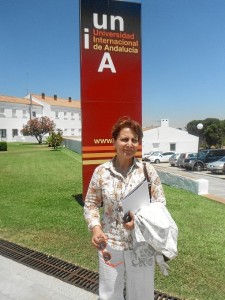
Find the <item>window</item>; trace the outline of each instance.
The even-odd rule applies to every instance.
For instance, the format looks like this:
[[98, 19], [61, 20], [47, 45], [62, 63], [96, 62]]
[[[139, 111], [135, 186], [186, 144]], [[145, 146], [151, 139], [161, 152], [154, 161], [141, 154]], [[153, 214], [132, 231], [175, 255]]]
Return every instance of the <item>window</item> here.
[[163, 151], [162, 156], [173, 155], [175, 153], [173, 152], [164, 152]]
[[57, 110], [55, 113], [55, 118], [58, 119], [59, 117], [59, 112]]
[[12, 117], [14, 118], [18, 117], [16, 115], [16, 109], [12, 109]]
[[0, 108], [0, 117], [5, 117], [4, 108]]
[[152, 143], [153, 147], [153, 149], [159, 149], [159, 143]]
[[7, 134], [7, 133], [6, 129], [0, 129], [0, 138], [6, 138]]
[[74, 120], [74, 113], [72, 111], [71, 115], [71, 119]]
[[74, 135], [75, 129], [71, 129], [71, 135]]
[[23, 118], [27, 118], [27, 111], [25, 110], [23, 110]]
[[64, 112], [64, 119], [67, 119], [67, 112]]
[[18, 136], [18, 129], [12, 129], [12, 137]]
[[171, 143], [170, 146], [170, 151], [176, 151], [176, 144], [175, 143]]
[[32, 111], [32, 117], [36, 118], [36, 112], [34, 111]]

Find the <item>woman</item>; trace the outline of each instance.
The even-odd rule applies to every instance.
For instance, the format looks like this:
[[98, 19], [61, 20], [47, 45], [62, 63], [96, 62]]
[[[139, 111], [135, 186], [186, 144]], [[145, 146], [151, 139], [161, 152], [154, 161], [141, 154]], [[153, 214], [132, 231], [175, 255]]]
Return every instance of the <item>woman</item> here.
[[[134, 227], [134, 216], [131, 212], [131, 220], [125, 223], [123, 219], [122, 201], [124, 197], [142, 181], [144, 180], [143, 163], [134, 157], [143, 136], [141, 126], [137, 122], [126, 117], [118, 120], [112, 130], [113, 144], [116, 150], [116, 156], [111, 160], [101, 165], [96, 168], [91, 179], [85, 201], [84, 214], [89, 228], [92, 232], [92, 244], [98, 249], [99, 259], [99, 300], [123, 300], [124, 283], [126, 279], [126, 300], [154, 300], [154, 251], [152, 247], [146, 243], [140, 243], [133, 246], [132, 239], [132, 231]], [[159, 201], [165, 203], [165, 197], [160, 180], [155, 170], [151, 164], [146, 164], [148, 173], [151, 180], [151, 185], [152, 201]], [[102, 220], [100, 221], [99, 209], [103, 202], [103, 211]]]

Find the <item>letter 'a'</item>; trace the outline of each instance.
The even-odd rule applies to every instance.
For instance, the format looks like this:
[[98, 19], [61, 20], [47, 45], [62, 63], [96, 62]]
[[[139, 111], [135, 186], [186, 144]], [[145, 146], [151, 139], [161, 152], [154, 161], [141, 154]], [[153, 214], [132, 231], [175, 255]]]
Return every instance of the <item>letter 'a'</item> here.
[[111, 71], [112, 73], [116, 73], [116, 70], [111, 57], [110, 54], [111, 53], [105, 52], [102, 58], [100, 65], [98, 69], [98, 72], [103, 72], [103, 69], [107, 68], [112, 70]]

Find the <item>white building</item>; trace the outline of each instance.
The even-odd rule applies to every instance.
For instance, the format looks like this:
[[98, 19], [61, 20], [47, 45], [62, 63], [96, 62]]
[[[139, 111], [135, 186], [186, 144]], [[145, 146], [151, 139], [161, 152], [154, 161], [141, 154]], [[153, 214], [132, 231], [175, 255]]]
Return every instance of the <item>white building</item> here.
[[58, 98], [56, 94], [52, 97], [47, 96], [43, 93], [40, 95], [30, 94], [23, 98], [8, 96], [0, 96], [0, 140], [9, 142], [26, 141], [37, 141], [34, 137], [23, 136], [20, 131], [30, 118], [46, 116], [53, 120], [56, 125], [56, 129], [60, 129], [63, 130], [63, 136], [81, 137], [81, 116], [80, 101], [73, 101], [70, 96], [68, 99]]
[[164, 151], [162, 152], [173, 151], [178, 153], [187, 152], [198, 152], [198, 142], [199, 138], [193, 135], [189, 134], [185, 131], [169, 127], [169, 119], [161, 119], [161, 126], [151, 129], [147, 129], [143, 131], [143, 135], [142, 150], [143, 154], [148, 153], [151, 151]]
[[[23, 98], [8, 96], [0, 96], [0, 141], [17, 142], [23, 141], [36, 142], [35, 137], [29, 137], [21, 135], [21, 130], [31, 117], [32, 118], [46, 116], [53, 120], [56, 125], [56, 129], [62, 129], [64, 137], [73, 137], [81, 142], [81, 112], [80, 101], [74, 101], [69, 97], [68, 99], [58, 98], [56, 94], [51, 98], [43, 93], [40, 95], [34, 94], [30, 94]], [[162, 119], [160, 127], [143, 130], [144, 135], [142, 144], [143, 154], [153, 151], [174, 151], [179, 153], [184, 152], [197, 152], [198, 146], [198, 137], [189, 134], [185, 131], [169, 127], [169, 119]]]

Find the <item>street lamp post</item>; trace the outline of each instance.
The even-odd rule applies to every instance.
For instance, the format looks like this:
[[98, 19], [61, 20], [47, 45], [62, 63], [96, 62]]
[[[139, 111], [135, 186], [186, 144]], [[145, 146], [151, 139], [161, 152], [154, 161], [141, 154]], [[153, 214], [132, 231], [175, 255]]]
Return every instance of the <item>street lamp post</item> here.
[[[200, 142], [199, 144], [200, 140], [200, 136], [199, 135], [198, 146], [197, 152], [196, 163], [196, 169], [198, 172], [199, 168], [198, 160], [199, 154], [199, 146]], [[203, 128], [203, 125], [204, 124], [201, 123], [197, 124], [197, 129], [199, 133]]]

